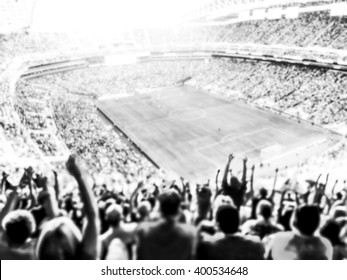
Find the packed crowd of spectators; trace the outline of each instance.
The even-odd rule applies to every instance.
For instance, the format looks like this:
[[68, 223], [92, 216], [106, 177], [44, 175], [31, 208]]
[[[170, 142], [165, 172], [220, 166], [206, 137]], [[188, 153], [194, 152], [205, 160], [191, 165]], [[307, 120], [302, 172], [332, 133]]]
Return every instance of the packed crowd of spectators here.
[[24, 82], [18, 82], [17, 84], [15, 100], [15, 108], [20, 118], [22, 124], [24, 124], [29, 133], [32, 140], [35, 141], [42, 152], [44, 156], [60, 156], [64, 155], [64, 148], [61, 144], [62, 141], [56, 135], [57, 131], [52, 114], [52, 108], [50, 108], [49, 97], [50, 96], [46, 89], [37, 88], [33, 89], [33, 87], [28, 85]]
[[342, 72], [332, 71], [327, 69], [307, 67], [296, 65], [289, 65], [278, 63], [251, 61], [247, 61], [240, 59], [220, 59], [214, 60], [209, 64], [204, 64], [204, 66], [198, 74], [186, 83], [194, 86], [236, 98], [244, 99], [251, 104], [256, 104], [261, 107], [267, 106], [313, 122], [322, 125], [330, 125], [340, 123], [344, 123], [346, 119], [346, 98], [344, 90], [346, 86], [346, 74]]
[[[335, 38], [345, 35], [343, 30], [345, 18], [331, 17], [329, 11], [321, 11], [319, 12], [312, 12], [300, 14], [297, 18], [286, 18], [259, 20], [254, 20], [232, 24], [224, 27], [224, 32], [219, 34], [219, 38], [227, 42], [238, 43], [253, 43], [269, 45], [279, 44], [291, 46], [305, 47], [310, 46], [317, 45], [319, 46], [325, 42], [329, 41], [329, 44], [323, 47], [326, 47], [333, 43], [333, 47], [340, 49], [345, 48], [345, 42], [338, 40], [333, 42]], [[334, 33], [334, 38], [330, 35]], [[330, 40], [326, 40], [329, 36]]]
[[[1, 194], [0, 219], [2, 225], [0, 235], [0, 259], [97, 259], [118, 260], [141, 259], [238, 259], [242, 260], [255, 259], [286, 259], [290, 260], [299, 259], [347, 259], [347, 218], [346, 205], [347, 191], [345, 182], [329, 182], [329, 174], [312, 181], [308, 180], [303, 187], [305, 191], [299, 192], [288, 179], [282, 187], [276, 188], [277, 170], [275, 172], [272, 185], [260, 188], [254, 178], [255, 167], [247, 167], [247, 158], [243, 158], [243, 170], [241, 178], [237, 178], [230, 170], [230, 165], [234, 158], [232, 153], [228, 158], [221, 181], [218, 170], [214, 186], [210, 182], [193, 186], [183, 178], [177, 181], [154, 182], [148, 177], [138, 176], [138, 183], [132, 194], [128, 195], [105, 184], [99, 185], [90, 178], [88, 170], [80, 159], [72, 154], [66, 163], [66, 168], [74, 179], [74, 185], [63, 183], [62, 176], [69, 176], [55, 171], [43, 175], [37, 173], [30, 167], [26, 169], [18, 183], [9, 182], [7, 173], [3, 173], [1, 180]], [[327, 184], [333, 185], [331, 193], [327, 191]], [[247, 175], [247, 169], [252, 172]]]
[[115, 170], [124, 175], [125, 179], [129, 183], [133, 181], [133, 177], [136, 176], [139, 169], [145, 169], [149, 174], [153, 168], [151, 163], [147, 160], [131, 145], [124, 139], [120, 135], [115, 132], [111, 126], [107, 127], [96, 111], [94, 101], [92, 100], [78, 98], [76, 99], [67, 97], [64, 95], [56, 99], [55, 110], [56, 123], [68, 148], [76, 153], [81, 155], [84, 159], [88, 161], [93, 169], [99, 172], [111, 173]]
[[267, 55], [282, 57], [300, 57], [304, 59], [309, 59], [342, 60], [347, 61], [347, 55], [338, 51], [346, 50], [346, 16], [333, 16], [329, 8], [325, 10], [313, 11], [300, 13], [296, 16], [284, 16], [274, 19], [269, 18], [263, 19], [242, 18], [237, 22], [226, 24], [204, 24], [200, 26], [181, 26], [173, 28], [141, 29], [131, 31], [131, 37], [134, 43], [139, 49], [158, 50], [162, 51], [169, 50], [194, 50], [198, 51], [202, 50], [223, 51], [243, 53], [245, 52], [255, 54], [260, 53]]
[[346, 17], [342, 16], [332, 16], [329, 9], [321, 11], [299, 13], [297, 17], [291, 18], [284, 16], [277, 19], [245, 19], [235, 23], [217, 25], [187, 26], [178, 27], [170, 29], [163, 28], [151, 29], [140, 29], [132, 31], [134, 42], [137, 46], [149, 48], [159, 48], [163, 46], [171, 46], [178, 49], [182, 46], [200, 49], [204, 48], [206, 43], [258, 44], [258, 48], [262, 45], [272, 46], [273, 45], [280, 45], [290, 47], [321, 47], [342, 50], [346, 49]]
[[[297, 17], [293, 18], [282, 17], [277, 19], [269, 19], [247, 20], [220, 26], [208, 27], [199, 34], [209, 33], [210, 35], [206, 38], [208, 42], [225, 42], [239, 44], [279, 45], [297, 47], [320, 47], [336, 49], [346, 49], [346, 17], [331, 16], [329, 10], [321, 11], [303, 13], [299, 13]], [[198, 28], [194, 32], [199, 33]]]
[[[47, 33], [31, 33], [27, 31], [12, 33], [0, 34], [0, 71], [7, 66], [11, 59], [24, 56], [30, 59], [44, 60], [46, 54], [54, 54], [56, 57], [71, 53], [75, 51], [79, 51], [83, 48], [84, 52], [91, 51], [99, 51], [103, 44], [110, 44], [109, 40], [107, 41], [103, 40], [94, 34], [86, 34], [72, 33], [74, 34], [53, 32]], [[114, 46], [110, 45], [108, 46], [111, 48]]]
[[0, 131], [2, 143], [2, 151], [0, 165], [1, 167], [5, 166], [8, 168], [10, 164], [9, 164], [8, 160], [15, 161], [11, 163], [18, 167], [17, 159], [22, 159], [21, 162], [25, 163], [26, 161], [37, 160], [41, 158], [41, 154], [38, 148], [32, 141], [26, 129], [21, 122], [19, 117], [14, 108], [14, 100], [13, 100], [9, 81], [4, 76], [0, 81]]

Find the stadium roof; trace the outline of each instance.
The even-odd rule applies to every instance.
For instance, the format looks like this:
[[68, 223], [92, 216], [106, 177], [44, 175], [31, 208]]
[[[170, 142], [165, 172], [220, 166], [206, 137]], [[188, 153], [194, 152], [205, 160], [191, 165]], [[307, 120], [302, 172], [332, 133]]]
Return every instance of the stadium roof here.
[[[185, 21], [204, 20], [212, 20], [245, 10], [257, 9], [264, 8], [285, 6], [304, 5], [313, 5], [317, 3], [332, 3], [338, 1], [332, 0], [212, 0], [198, 7], [190, 12], [186, 14]], [[346, 0], [341, 0], [338, 2], [343, 2]]]

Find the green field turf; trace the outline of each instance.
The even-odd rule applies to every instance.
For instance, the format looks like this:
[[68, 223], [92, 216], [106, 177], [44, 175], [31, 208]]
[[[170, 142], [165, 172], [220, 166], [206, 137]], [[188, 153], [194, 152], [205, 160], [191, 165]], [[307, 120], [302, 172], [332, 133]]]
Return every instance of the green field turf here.
[[297, 164], [309, 157], [321, 152], [338, 141], [339, 135], [313, 125], [266, 111], [257, 109], [245, 104], [210, 95], [201, 90], [189, 87], [177, 87], [157, 90], [150, 93], [119, 98], [116, 96], [99, 100], [97, 104], [100, 111], [112, 122], [114, 126], [125, 134], [150, 158], [160, 167], [177, 175], [192, 180], [202, 180], [213, 177], [217, 169], [223, 169], [229, 153], [234, 153], [236, 157], [232, 167], [235, 172], [240, 170], [243, 156], [249, 157], [249, 164], [264, 165], [256, 170], [265, 175], [271, 172], [277, 167], [281, 168]]

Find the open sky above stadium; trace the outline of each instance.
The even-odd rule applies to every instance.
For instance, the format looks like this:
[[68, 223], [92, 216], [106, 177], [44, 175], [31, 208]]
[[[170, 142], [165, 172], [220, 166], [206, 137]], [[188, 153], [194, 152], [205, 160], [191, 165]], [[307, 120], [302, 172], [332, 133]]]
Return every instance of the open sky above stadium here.
[[39, 32], [61, 31], [65, 32], [68, 31], [89, 32], [95, 30], [113, 31], [119, 29], [139, 27], [153, 27], [173, 25], [177, 23], [182, 16], [191, 10], [204, 4], [212, 0], [137, 0], [136, 0], [37, 0], [33, 12], [33, 20], [31, 30]]

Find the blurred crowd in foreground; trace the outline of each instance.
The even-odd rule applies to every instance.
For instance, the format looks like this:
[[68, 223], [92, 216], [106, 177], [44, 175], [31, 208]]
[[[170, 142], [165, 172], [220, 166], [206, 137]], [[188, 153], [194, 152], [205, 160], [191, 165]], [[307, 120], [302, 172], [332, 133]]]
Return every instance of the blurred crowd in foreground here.
[[7, 179], [9, 174], [3, 173], [1, 183], [1, 209], [0, 216], [1, 226], [0, 259], [105, 259], [109, 260], [148, 259], [269, 259], [347, 259], [347, 200], [345, 183], [334, 182], [331, 193], [327, 193], [328, 175], [324, 178], [318, 177], [316, 181], [307, 180], [307, 190], [299, 194], [287, 181], [280, 191], [275, 191], [278, 170], [275, 171], [273, 186], [261, 188], [255, 193], [254, 178], [255, 166], [247, 167], [247, 158], [244, 158], [242, 177], [238, 179], [230, 170], [230, 165], [234, 157], [232, 153], [227, 160], [220, 187], [217, 173], [215, 186], [210, 185], [210, 181], [204, 184], [192, 186], [181, 177], [179, 183], [175, 181], [164, 181], [160, 184], [150, 183], [147, 176], [140, 180], [132, 194], [128, 196], [121, 190], [112, 189], [105, 185], [97, 185], [90, 177], [84, 164], [78, 157], [71, 155], [66, 163], [66, 168], [77, 184], [75, 188], [68, 188], [59, 182], [59, 175], [54, 171], [49, 175], [37, 174], [31, 167], [27, 168], [17, 185], [13, 185]]

